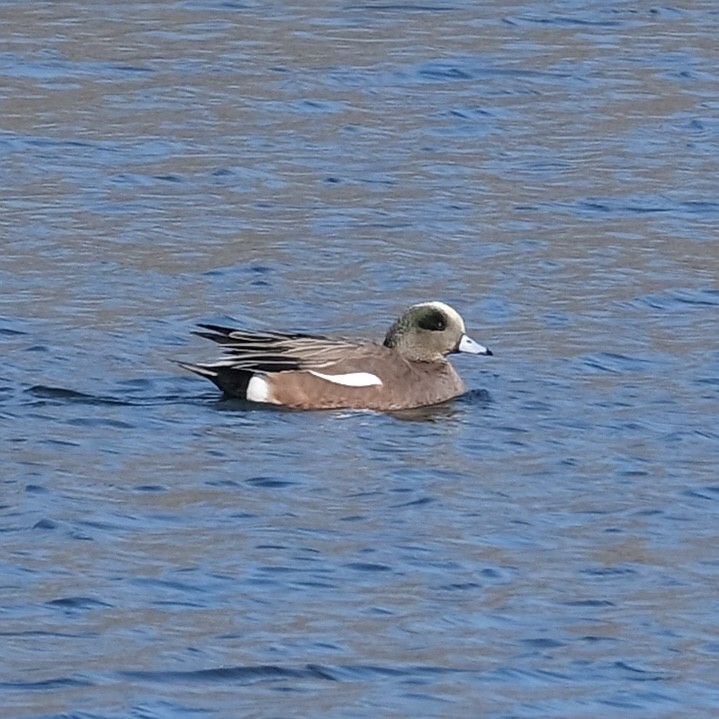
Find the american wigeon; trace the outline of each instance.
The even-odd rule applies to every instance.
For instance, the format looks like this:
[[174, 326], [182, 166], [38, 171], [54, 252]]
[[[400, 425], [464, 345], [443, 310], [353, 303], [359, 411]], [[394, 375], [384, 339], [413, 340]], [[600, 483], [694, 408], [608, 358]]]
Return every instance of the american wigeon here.
[[392, 411], [440, 403], [461, 395], [465, 389], [463, 382], [446, 358], [449, 353], [463, 352], [490, 356], [492, 351], [467, 337], [462, 317], [448, 305], [435, 301], [412, 305], [390, 327], [382, 345], [369, 341], [289, 333], [247, 331], [202, 324], [195, 334], [223, 345], [224, 357], [210, 364], [179, 363], [182, 367], [210, 380], [227, 395], [250, 401], [303, 409], [351, 408]]

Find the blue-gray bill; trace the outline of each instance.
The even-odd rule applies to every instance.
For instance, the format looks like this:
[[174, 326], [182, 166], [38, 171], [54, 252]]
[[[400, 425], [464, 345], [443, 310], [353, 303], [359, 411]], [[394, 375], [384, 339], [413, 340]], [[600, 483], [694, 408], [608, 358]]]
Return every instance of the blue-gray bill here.
[[457, 347], [457, 352], [490, 356], [493, 354], [490, 349], [478, 343], [465, 334], [463, 334]]

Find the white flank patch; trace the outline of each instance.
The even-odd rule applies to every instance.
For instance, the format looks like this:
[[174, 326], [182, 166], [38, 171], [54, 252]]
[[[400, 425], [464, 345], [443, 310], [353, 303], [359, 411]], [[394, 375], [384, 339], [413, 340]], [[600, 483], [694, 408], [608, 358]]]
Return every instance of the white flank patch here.
[[262, 376], [255, 374], [250, 379], [247, 386], [246, 395], [246, 400], [254, 402], [270, 402], [270, 391], [268, 381]]
[[361, 372], [333, 375], [324, 374], [319, 372], [310, 370], [310, 374], [327, 381], [337, 384], [350, 387], [359, 387], [380, 386], [383, 384], [379, 377], [370, 373]]

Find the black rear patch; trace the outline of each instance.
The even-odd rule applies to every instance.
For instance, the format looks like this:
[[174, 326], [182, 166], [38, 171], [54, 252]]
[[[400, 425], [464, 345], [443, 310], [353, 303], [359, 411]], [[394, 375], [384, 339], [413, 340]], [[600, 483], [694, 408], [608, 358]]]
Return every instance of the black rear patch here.
[[247, 387], [254, 372], [224, 367], [213, 368], [217, 375], [213, 377], [208, 377], [214, 384], [228, 396], [237, 398], [246, 399]]

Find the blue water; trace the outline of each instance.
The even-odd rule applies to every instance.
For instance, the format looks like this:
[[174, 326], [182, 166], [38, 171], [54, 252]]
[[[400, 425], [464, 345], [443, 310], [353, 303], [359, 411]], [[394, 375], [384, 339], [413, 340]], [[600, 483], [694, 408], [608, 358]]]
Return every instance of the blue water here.
[[[229, 3], [160, 1], [149, 3], [6, 3], [3, 8], [0, 216], [0, 436], [4, 450], [0, 481], [0, 704], [3, 718], [99, 719], [207, 717], [479, 717], [496, 719], [718, 716], [719, 542], [719, 249], [719, 104], [716, 91], [719, 15], [712, 2], [649, 8], [582, 0], [550, 7], [543, 3]], [[402, 307], [429, 298], [456, 305], [474, 338], [492, 348], [495, 357], [454, 360], [471, 391], [450, 405], [406, 413], [268, 411], [221, 399], [212, 385], [178, 370], [170, 360], [210, 360], [213, 349], [190, 335], [195, 321], [235, 321], [243, 326], [380, 337]]]

